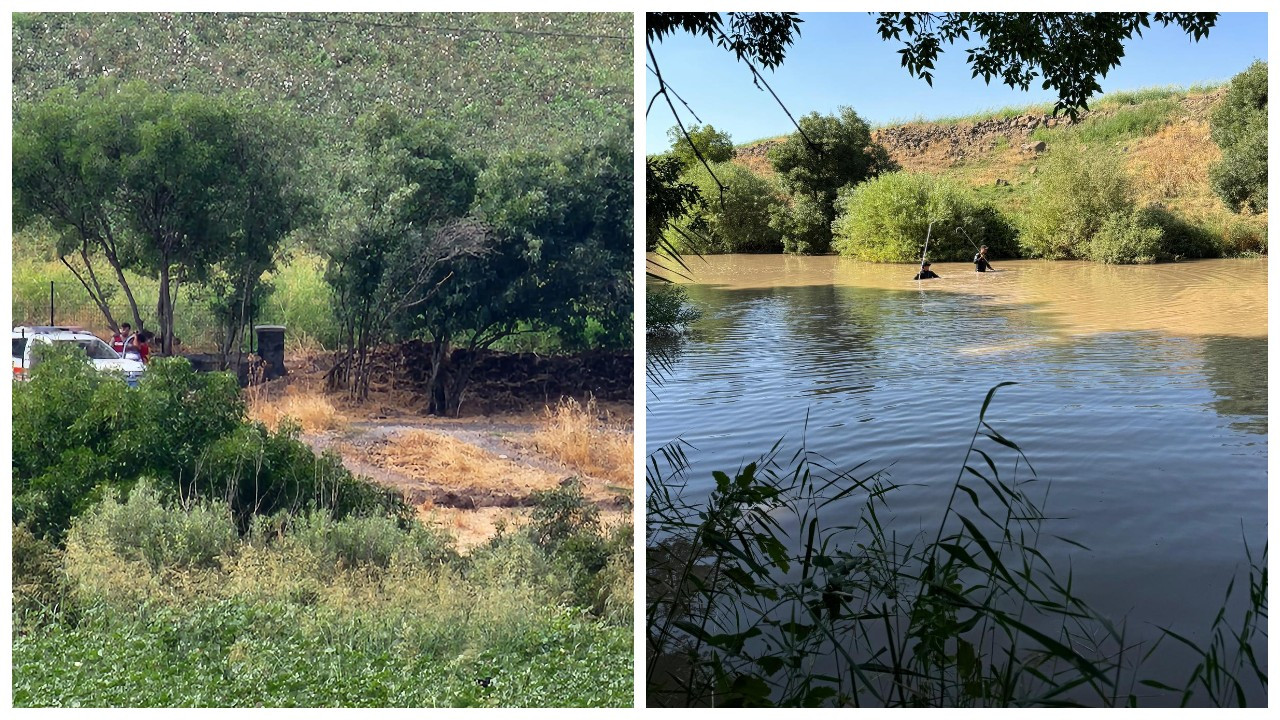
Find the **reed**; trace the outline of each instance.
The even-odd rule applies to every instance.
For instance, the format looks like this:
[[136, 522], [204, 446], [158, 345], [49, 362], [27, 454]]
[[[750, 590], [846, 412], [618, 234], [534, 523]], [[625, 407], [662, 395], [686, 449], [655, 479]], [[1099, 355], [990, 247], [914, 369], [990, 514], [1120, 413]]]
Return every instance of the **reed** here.
[[[824, 458], [802, 448], [784, 461], [780, 444], [733, 475], [714, 472], [715, 488], [704, 502], [687, 502], [683, 488], [688, 470], [687, 445], [671, 444], [648, 458], [647, 680], [649, 705], [969, 707], [1081, 705], [1138, 705], [1141, 691], [1176, 692], [1179, 703], [1245, 704], [1249, 685], [1267, 687], [1257, 654], [1265, 643], [1266, 592], [1265, 559], [1250, 559], [1248, 608], [1238, 626], [1228, 625], [1226, 603], [1214, 624], [1213, 639], [1204, 648], [1166, 629], [1148, 650], [1074, 593], [1071, 573], [1049, 560], [1055, 551], [1077, 543], [1048, 531], [1054, 521], [1042, 511], [1049, 492], [1020, 447], [985, 420], [987, 411], [1001, 383], [986, 394], [969, 447], [935, 531], [907, 537], [880, 520], [896, 488], [884, 473], [836, 469]], [[1182, 687], [1143, 677], [1141, 664], [1165, 638], [1191, 646], [1203, 660]], [[852, 518], [846, 506], [861, 506]]]

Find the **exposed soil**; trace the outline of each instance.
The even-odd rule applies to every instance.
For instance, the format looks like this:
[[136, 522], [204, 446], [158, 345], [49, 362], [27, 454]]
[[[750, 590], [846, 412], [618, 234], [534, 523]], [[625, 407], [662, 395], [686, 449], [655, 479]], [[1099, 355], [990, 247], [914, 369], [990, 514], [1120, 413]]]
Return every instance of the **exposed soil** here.
[[[304, 432], [302, 439], [318, 451], [335, 450], [349, 470], [400, 492], [425, 521], [450, 530], [464, 549], [484, 542], [502, 526], [519, 525], [535, 501], [535, 494], [578, 478], [585, 498], [596, 505], [606, 523], [631, 520], [634, 488], [581, 473], [538, 451], [531, 438], [544, 424], [543, 410], [563, 396], [583, 396], [602, 389], [602, 411], [631, 428], [631, 355], [619, 353], [592, 353], [575, 357], [492, 354], [478, 362], [465, 408], [510, 408], [455, 419], [423, 416], [422, 376], [415, 360], [424, 350], [421, 343], [408, 343], [390, 352], [384, 352], [370, 399], [360, 404], [345, 403], [340, 395], [328, 395], [345, 419], [336, 430]], [[256, 388], [261, 395], [276, 396], [303, 388], [317, 393], [329, 364], [325, 356], [290, 357], [288, 377]], [[611, 376], [610, 371], [624, 372], [624, 379]]]

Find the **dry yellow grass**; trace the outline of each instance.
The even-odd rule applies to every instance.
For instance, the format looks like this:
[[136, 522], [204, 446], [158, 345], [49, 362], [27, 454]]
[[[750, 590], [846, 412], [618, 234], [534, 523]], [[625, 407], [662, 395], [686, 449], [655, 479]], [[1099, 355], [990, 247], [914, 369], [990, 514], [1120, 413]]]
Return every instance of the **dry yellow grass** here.
[[370, 449], [369, 459], [375, 465], [442, 486], [455, 486], [472, 490], [487, 490], [497, 493], [519, 497], [556, 487], [562, 478], [540, 469], [519, 464], [452, 437], [421, 430], [409, 430], [394, 434], [387, 442]]
[[1141, 201], [1156, 202], [1186, 196], [1213, 197], [1206, 169], [1221, 158], [1221, 152], [1210, 136], [1209, 128], [1206, 122], [1169, 125], [1155, 135], [1138, 140], [1131, 146], [1129, 165], [1134, 172]]
[[553, 408], [547, 408], [543, 425], [529, 440], [537, 452], [562, 463], [583, 475], [605, 480], [620, 488], [631, 489], [633, 482], [633, 434], [625, 427], [615, 423], [607, 416], [602, 419], [594, 398], [583, 405], [572, 399], [563, 399]]
[[328, 396], [318, 390], [290, 387], [284, 394], [274, 397], [265, 392], [249, 392], [246, 404], [249, 418], [261, 422], [274, 431], [286, 417], [291, 418], [299, 424], [304, 432], [312, 433], [342, 429], [348, 425], [348, 419], [331, 401]]

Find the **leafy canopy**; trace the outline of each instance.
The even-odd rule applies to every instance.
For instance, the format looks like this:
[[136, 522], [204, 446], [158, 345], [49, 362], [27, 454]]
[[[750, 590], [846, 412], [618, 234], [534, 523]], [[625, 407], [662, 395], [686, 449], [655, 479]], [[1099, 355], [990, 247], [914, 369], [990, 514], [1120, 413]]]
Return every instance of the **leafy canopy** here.
[[696, 164], [683, 178], [696, 187], [702, 195], [714, 199], [675, 222], [667, 234], [667, 241], [682, 252], [715, 253], [773, 253], [782, 251], [781, 233], [770, 225], [771, 207], [780, 202], [780, 188], [741, 165], [729, 161], [712, 164], [712, 170], [725, 186], [721, 194], [710, 171]]
[[672, 144], [670, 154], [678, 159], [684, 168], [690, 168], [704, 159], [707, 163], [721, 163], [726, 162], [735, 156], [735, 149], [729, 134], [717, 131], [712, 125], [693, 125], [688, 128], [688, 133], [683, 133], [678, 126], [672, 128], [667, 132]]
[[834, 225], [834, 249], [844, 256], [871, 262], [918, 262], [922, 259], [923, 245], [928, 237], [928, 259], [946, 261], [970, 260], [980, 245], [989, 245], [990, 258], [1009, 257], [1017, 254], [1012, 228], [991, 206], [978, 202], [972, 190], [944, 179], [924, 174], [897, 172], [884, 175], [841, 193], [837, 206], [838, 215]]
[[1225, 96], [1213, 113], [1210, 124], [1212, 137], [1222, 150], [1222, 159], [1210, 169], [1210, 179], [1215, 192], [1234, 211], [1266, 212], [1268, 204], [1268, 78], [1267, 63], [1259, 61], [1232, 79]]

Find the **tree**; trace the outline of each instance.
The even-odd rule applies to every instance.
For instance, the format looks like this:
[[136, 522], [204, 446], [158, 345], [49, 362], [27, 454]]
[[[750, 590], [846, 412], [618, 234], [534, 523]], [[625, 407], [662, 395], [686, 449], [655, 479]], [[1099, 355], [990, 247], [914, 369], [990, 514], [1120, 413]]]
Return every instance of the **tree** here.
[[144, 326], [135, 297], [124, 275], [125, 268], [153, 274], [159, 283], [156, 317], [162, 353], [173, 351], [174, 310], [181, 285], [208, 281], [212, 269], [219, 266], [237, 277], [237, 284], [250, 294], [282, 238], [293, 228], [305, 201], [289, 178], [290, 154], [276, 124], [265, 114], [248, 110], [232, 99], [187, 93], [167, 94], [136, 83], [122, 86], [103, 80], [80, 96], [61, 90], [21, 113], [15, 123], [15, 203], [20, 221], [43, 217], [59, 232], [58, 254], [80, 281], [114, 329], [117, 325], [108, 305], [108, 292], [93, 265], [99, 256], [112, 268], [139, 329]]
[[735, 156], [735, 149], [730, 137], [727, 133], [716, 131], [712, 125], [691, 125], [686, 135], [679, 127], [672, 127], [667, 133], [672, 143], [670, 154], [679, 160], [684, 169], [688, 169], [699, 163], [699, 156], [709, 163], [725, 163]]
[[872, 141], [869, 127], [851, 107], [841, 107], [839, 116], [810, 113], [799, 120], [800, 131], [769, 151], [770, 162], [781, 176], [786, 187], [795, 196], [806, 196], [810, 204], [816, 207], [820, 220], [802, 223], [794, 217], [787, 226], [794, 233], [803, 228], [799, 237], [790, 234], [789, 246], [808, 253], [826, 253], [831, 247], [831, 224], [835, 218], [834, 202], [841, 187], [861, 182], [894, 168], [885, 149]]
[[629, 346], [631, 342], [632, 163], [629, 143], [614, 139], [598, 145], [573, 146], [550, 152], [519, 152], [495, 159], [479, 176], [473, 212], [490, 228], [491, 240], [486, 253], [460, 257], [448, 265], [452, 275], [434, 300], [397, 319], [400, 336], [423, 333], [434, 342], [429, 375], [430, 413], [457, 414], [479, 352], [503, 339], [528, 330], [555, 330], [568, 345], [584, 345], [589, 331], [600, 332], [604, 345]]
[[[774, 253], [782, 250], [782, 234], [770, 224], [771, 208], [780, 202], [778, 187], [744, 167], [732, 162], [712, 163], [711, 172], [697, 164], [687, 172], [683, 179], [696, 187], [702, 196], [716, 198], [698, 207], [670, 225], [667, 239], [671, 246], [684, 252], [719, 253]], [[712, 172], [724, 183], [724, 192], [718, 192]]]
[[1226, 94], [1211, 117], [1211, 135], [1222, 150], [1222, 159], [1210, 169], [1210, 179], [1215, 192], [1229, 207], [1238, 212], [1244, 208], [1252, 212], [1266, 212], [1268, 188], [1267, 170], [1268, 148], [1268, 80], [1267, 63], [1258, 61], [1232, 79]]
[[127, 299], [134, 327], [141, 329], [143, 325], [134, 295], [123, 272], [131, 256], [123, 215], [114, 202], [122, 183], [122, 158], [135, 151], [137, 115], [146, 91], [139, 85], [126, 85], [115, 92], [114, 86], [103, 82], [82, 95], [62, 87], [47, 94], [42, 100], [15, 113], [13, 133], [13, 196], [15, 225], [22, 227], [39, 218], [45, 221], [58, 233], [56, 255], [84, 287], [113, 331], [119, 327], [108, 302], [111, 287], [95, 269], [95, 261], [106, 260]]
[[327, 248], [330, 258], [325, 277], [334, 290], [345, 350], [342, 358], [329, 372], [330, 385], [343, 384], [354, 397], [367, 397], [371, 372], [370, 351], [386, 339], [394, 323], [433, 300], [453, 279], [452, 265], [464, 258], [478, 257], [490, 251], [491, 235], [482, 224], [465, 218], [476, 189], [477, 164], [455, 152], [444, 131], [429, 121], [410, 119], [386, 107], [358, 120], [359, 146], [339, 189], [349, 202], [333, 221]]

